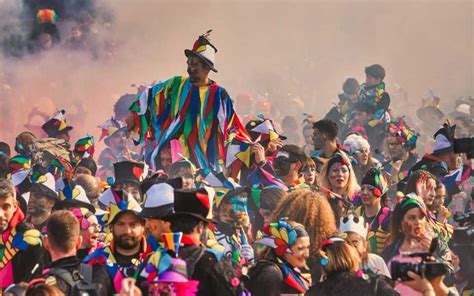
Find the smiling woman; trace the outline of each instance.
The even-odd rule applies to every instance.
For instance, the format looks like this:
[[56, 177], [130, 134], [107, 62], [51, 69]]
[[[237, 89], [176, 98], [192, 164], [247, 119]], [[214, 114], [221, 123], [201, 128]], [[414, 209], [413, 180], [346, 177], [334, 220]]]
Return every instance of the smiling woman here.
[[303, 276], [301, 269], [306, 268], [306, 260], [309, 256], [310, 239], [303, 225], [289, 220], [281, 219], [276, 223], [266, 224], [264, 228], [265, 235], [257, 242], [265, 246], [260, 252], [256, 266], [249, 270], [250, 279], [247, 286], [253, 295], [279, 296], [283, 294], [288, 295], [298, 295], [305, 292], [308, 288], [311, 282], [307, 277]]

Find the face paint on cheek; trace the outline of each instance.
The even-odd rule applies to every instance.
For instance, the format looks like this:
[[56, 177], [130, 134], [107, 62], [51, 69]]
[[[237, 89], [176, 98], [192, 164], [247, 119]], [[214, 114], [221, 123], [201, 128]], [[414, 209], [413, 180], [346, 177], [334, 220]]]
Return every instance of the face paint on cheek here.
[[235, 215], [236, 221], [239, 224], [247, 224], [248, 220], [247, 202], [247, 198], [238, 196], [236, 197], [232, 197], [230, 201], [231, 201], [233, 214]]

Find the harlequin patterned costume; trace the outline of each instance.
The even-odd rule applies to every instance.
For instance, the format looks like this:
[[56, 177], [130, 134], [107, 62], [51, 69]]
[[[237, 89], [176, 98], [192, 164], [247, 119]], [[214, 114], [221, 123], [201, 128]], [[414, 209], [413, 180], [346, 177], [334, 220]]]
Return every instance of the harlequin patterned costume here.
[[386, 83], [382, 82], [375, 86], [369, 86], [365, 84], [362, 84], [359, 93], [359, 100], [370, 107], [373, 112], [373, 117], [369, 120], [368, 125], [374, 127], [378, 125], [383, 123], [388, 117], [387, 113], [390, 102], [390, 98], [388, 94], [385, 90], [385, 84]]
[[[367, 239], [369, 246], [369, 252], [379, 255], [382, 253], [385, 243], [390, 231], [389, 230], [391, 210], [387, 207], [382, 207], [379, 212], [373, 219], [372, 223], [369, 223], [368, 231], [367, 235]], [[356, 215], [360, 216], [364, 216], [364, 211], [363, 207], [358, 207], [355, 211]]]
[[30, 229], [29, 225], [24, 222], [24, 215], [20, 208], [18, 208], [11, 220], [8, 227], [4, 232], [0, 234], [0, 288], [5, 288], [14, 283], [25, 281], [29, 281], [33, 276], [40, 275], [44, 265], [45, 256], [40, 233], [38, 230]]
[[[156, 160], [162, 147], [173, 139], [179, 139], [185, 157], [189, 159], [200, 168], [211, 168], [220, 173], [223, 164], [230, 169], [230, 175], [236, 177], [242, 164], [249, 165], [251, 139], [241, 122], [234, 109], [232, 101], [226, 90], [210, 79], [209, 85], [200, 87], [194, 85], [189, 77], [177, 76], [156, 84], [140, 93], [130, 109], [134, 115], [135, 125], [139, 136], [135, 143], [140, 144], [146, 140], [152, 143], [152, 149], [148, 149], [146, 158], [150, 163], [151, 168], [155, 170]], [[217, 50], [209, 41], [207, 33], [199, 37], [195, 43], [192, 50], [185, 50], [186, 56], [192, 55], [197, 56], [209, 65], [212, 71], [216, 71], [213, 65], [213, 56]]]

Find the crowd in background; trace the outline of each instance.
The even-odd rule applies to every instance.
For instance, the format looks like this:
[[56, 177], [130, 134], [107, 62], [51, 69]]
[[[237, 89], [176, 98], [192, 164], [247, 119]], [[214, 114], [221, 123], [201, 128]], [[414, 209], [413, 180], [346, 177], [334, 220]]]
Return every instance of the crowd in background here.
[[472, 251], [472, 158], [473, 152], [473, 98], [458, 99], [454, 111], [446, 115], [438, 108], [439, 98], [433, 95], [426, 97], [417, 115], [423, 124], [416, 127], [404, 117], [394, 117], [389, 94], [384, 87], [385, 69], [377, 64], [365, 67], [365, 82], [361, 84], [353, 77], [344, 81], [338, 103], [322, 119], [308, 115], [301, 125], [293, 116], [284, 116], [277, 123], [270, 108], [258, 116], [247, 113], [242, 98], [233, 101], [225, 89], [207, 77], [214, 70], [213, 54], [217, 51], [207, 38], [208, 32], [198, 38], [192, 49], [186, 50], [189, 77], [178, 76], [140, 89], [136, 95], [124, 95], [114, 105], [114, 116], [97, 126], [102, 130], [101, 138], [106, 148], [97, 153], [93, 135], [71, 140], [66, 111], [61, 110], [46, 119], [40, 130], [19, 131], [15, 143], [0, 142], [0, 286], [6, 295], [196, 295], [471, 295], [473, 290]]

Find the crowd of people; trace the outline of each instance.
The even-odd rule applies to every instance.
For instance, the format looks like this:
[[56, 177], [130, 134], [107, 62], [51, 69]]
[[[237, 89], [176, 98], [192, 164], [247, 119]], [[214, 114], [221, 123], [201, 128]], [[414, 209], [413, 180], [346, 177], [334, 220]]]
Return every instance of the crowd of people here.
[[[447, 116], [439, 109], [437, 97], [427, 98], [417, 114], [423, 124], [417, 131], [406, 117], [394, 117], [389, 93], [384, 88], [385, 69], [376, 63], [365, 68], [366, 82], [360, 85], [354, 77], [346, 80], [337, 105], [322, 118], [307, 117], [300, 128], [293, 117], [285, 117], [281, 125], [271, 119], [271, 114], [238, 114], [227, 91], [208, 77], [211, 71], [216, 72], [215, 57], [217, 50], [210, 40], [208, 31], [197, 39], [192, 48], [185, 50], [188, 76], [177, 76], [152, 85], [139, 87], [136, 95], [123, 95], [114, 107], [114, 116], [98, 126], [102, 131], [101, 139], [106, 147], [97, 156], [94, 136], [86, 135], [73, 143], [64, 109], [54, 113], [41, 127], [42, 137], [37, 130], [21, 131], [12, 147], [6, 142], [0, 142], [0, 287], [5, 295], [365, 295], [472, 295], [474, 290], [472, 250], [473, 175], [471, 158], [474, 153], [473, 99], [458, 100], [455, 111]], [[417, 154], [420, 143], [426, 152], [422, 157]]]

